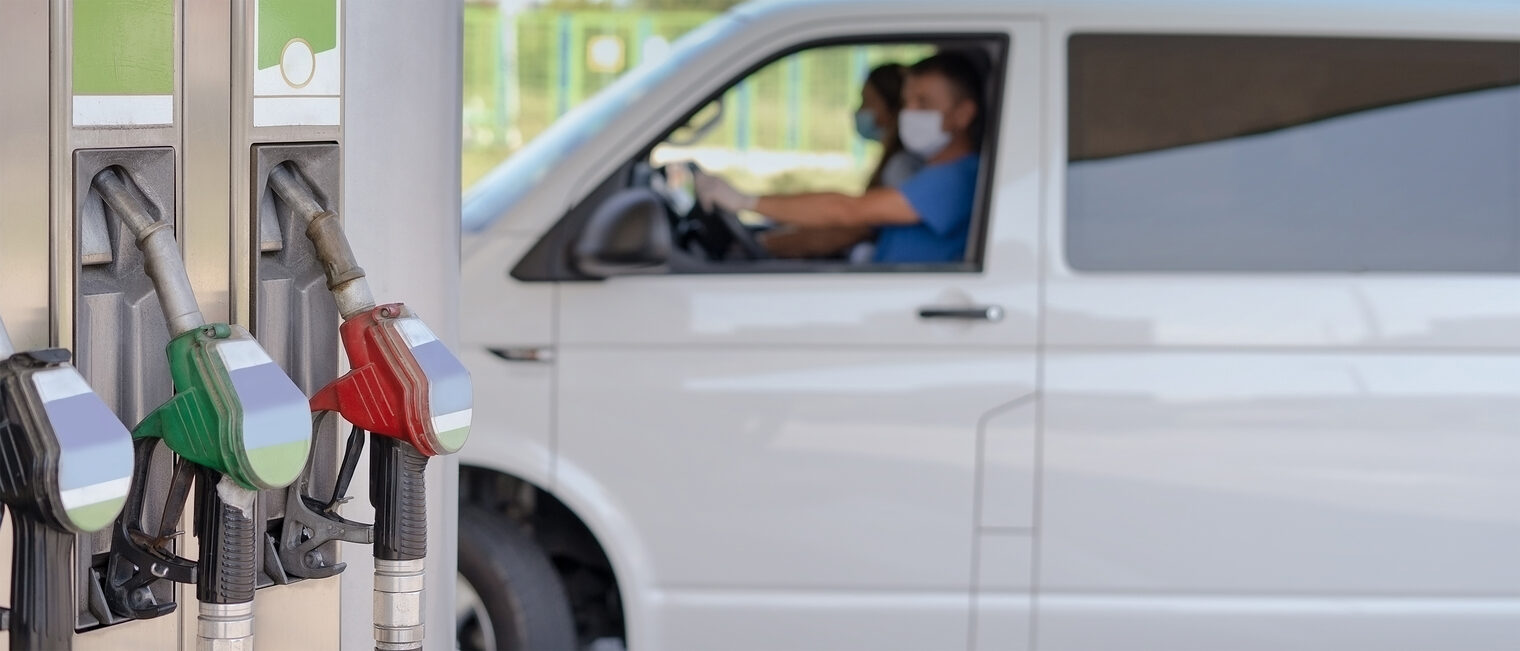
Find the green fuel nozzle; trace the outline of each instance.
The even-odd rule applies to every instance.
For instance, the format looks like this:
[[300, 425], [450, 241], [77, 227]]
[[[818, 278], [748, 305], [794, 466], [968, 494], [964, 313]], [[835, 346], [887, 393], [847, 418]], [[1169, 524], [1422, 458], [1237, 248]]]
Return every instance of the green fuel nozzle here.
[[289, 485], [304, 469], [309, 449], [309, 416], [304, 395], [242, 327], [211, 323], [177, 335], [169, 344], [168, 355], [176, 395], [149, 415], [132, 430], [136, 438], [160, 438], [183, 459], [228, 477], [246, 491], [279, 488]]
[[76, 534], [97, 532], [114, 521], [127, 497], [132, 474], [130, 433], [70, 364], [69, 351], [53, 348], [16, 353], [0, 322], [0, 468], [0, 498], [10, 510], [14, 535], [11, 595], [12, 610], [6, 612], [12, 651], [70, 649], [76, 618], [71, 559]]
[[[256, 583], [255, 553], [262, 528], [253, 522], [257, 490], [287, 487], [303, 471], [310, 448], [309, 413], [305, 396], [241, 326], [203, 323], [169, 224], [156, 218], [151, 205], [119, 167], [102, 171], [92, 183], [109, 209], [133, 231], [173, 336], [167, 351], [175, 395], [134, 427], [139, 477], [143, 477], [154, 446], [161, 441], [179, 457], [162, 517], [153, 532], [141, 529], [143, 491], [136, 487], [115, 533], [106, 591], [112, 610], [123, 617], [155, 617], [175, 609], [153, 597], [151, 584], [160, 579], [196, 583], [201, 608], [199, 636], [213, 647], [251, 637], [251, 604]], [[201, 553], [198, 565], [175, 556], [169, 546], [192, 479], [197, 487], [196, 529]]]

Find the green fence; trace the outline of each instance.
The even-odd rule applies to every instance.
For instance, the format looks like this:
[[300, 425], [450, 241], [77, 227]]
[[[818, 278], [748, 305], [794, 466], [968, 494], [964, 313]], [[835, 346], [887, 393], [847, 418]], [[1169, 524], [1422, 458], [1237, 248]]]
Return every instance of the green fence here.
[[[464, 27], [464, 181], [466, 186], [569, 110], [648, 57], [659, 56], [677, 37], [711, 19], [715, 13], [691, 11], [548, 11], [505, 12], [491, 5], [466, 5]], [[864, 147], [853, 131], [852, 114], [858, 102], [860, 84], [871, 67], [885, 61], [909, 62], [927, 53], [926, 46], [828, 46], [784, 58], [744, 80], [725, 97], [726, 118], [720, 130], [704, 140], [703, 145], [748, 150], [862, 154]]]
[[853, 115], [860, 102], [860, 89], [871, 68], [885, 62], [912, 62], [932, 52], [931, 46], [906, 44], [886, 45], [824, 46], [779, 59], [742, 80], [725, 94], [725, 120], [720, 130], [704, 141], [704, 145], [717, 145], [742, 151], [751, 149], [815, 153], [861, 153], [863, 143], [855, 132]]
[[[542, 131], [558, 117], [617, 78], [623, 72], [642, 62], [646, 55], [653, 55], [683, 34], [712, 18], [715, 14], [704, 12], [527, 11], [513, 14], [488, 5], [466, 5], [464, 19], [464, 94], [466, 147], [513, 147]], [[605, 57], [598, 59], [592, 51], [593, 44], [600, 45]]]

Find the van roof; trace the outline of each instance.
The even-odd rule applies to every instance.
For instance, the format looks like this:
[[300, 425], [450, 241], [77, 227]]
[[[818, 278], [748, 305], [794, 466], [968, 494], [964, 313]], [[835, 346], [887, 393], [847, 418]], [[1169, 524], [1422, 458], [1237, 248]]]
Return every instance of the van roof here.
[[1105, 27], [1122, 28], [1126, 23], [1153, 26], [1160, 20], [1173, 19], [1191, 24], [1261, 24], [1265, 27], [1290, 28], [1297, 26], [1316, 32], [1359, 27], [1344, 21], [1363, 19], [1373, 28], [1397, 27], [1438, 33], [1471, 31], [1520, 39], [1520, 0], [936, 0], [930, 4], [919, 0], [750, 0], [732, 11], [747, 22], [792, 22], [808, 16], [879, 15], [884, 12], [941, 16], [968, 13], [1040, 16], [1077, 22], [1102, 23]]

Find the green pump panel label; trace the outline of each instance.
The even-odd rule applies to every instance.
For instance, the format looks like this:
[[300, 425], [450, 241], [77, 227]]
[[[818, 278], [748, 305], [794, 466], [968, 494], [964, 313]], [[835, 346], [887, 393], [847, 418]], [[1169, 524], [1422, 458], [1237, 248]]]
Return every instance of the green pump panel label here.
[[276, 126], [336, 125], [340, 123], [342, 77], [340, 0], [256, 0], [254, 21], [253, 122], [255, 127]]
[[175, 0], [78, 0], [72, 4], [72, 123], [81, 127], [124, 127], [170, 125], [174, 122], [175, 60]]

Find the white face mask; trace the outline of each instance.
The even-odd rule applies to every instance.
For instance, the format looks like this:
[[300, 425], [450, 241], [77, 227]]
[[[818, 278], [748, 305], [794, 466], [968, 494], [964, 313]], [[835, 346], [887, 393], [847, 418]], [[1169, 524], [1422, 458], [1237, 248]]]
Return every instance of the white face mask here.
[[951, 140], [951, 135], [943, 129], [943, 116], [939, 111], [922, 109], [904, 109], [899, 114], [898, 136], [907, 150], [925, 159], [932, 158], [944, 150]]

